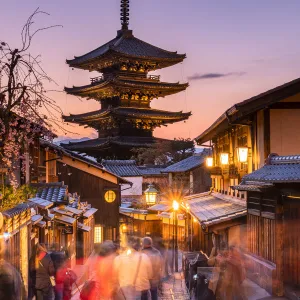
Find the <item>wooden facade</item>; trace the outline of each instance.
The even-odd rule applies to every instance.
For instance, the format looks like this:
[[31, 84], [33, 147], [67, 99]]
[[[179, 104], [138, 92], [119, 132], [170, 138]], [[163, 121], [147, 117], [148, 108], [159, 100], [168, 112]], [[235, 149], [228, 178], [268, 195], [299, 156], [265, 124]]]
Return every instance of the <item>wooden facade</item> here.
[[28, 292], [29, 278], [28, 267], [28, 263], [31, 253], [31, 239], [34, 238], [31, 234], [32, 230], [31, 215], [31, 210], [30, 206], [21, 204], [11, 209], [3, 212], [4, 219], [4, 223], [2, 228], [0, 228], [0, 232], [4, 239], [5, 248], [4, 249], [4, 259], [13, 265], [19, 271], [23, 281], [24, 287], [26, 292]]
[[[63, 162], [58, 162], [57, 167], [59, 175], [59, 180], [68, 185], [69, 191], [75, 191], [81, 196], [81, 201], [90, 203], [94, 207], [98, 209], [95, 215], [95, 225], [101, 225], [103, 228], [103, 239], [117, 239], [119, 228], [119, 217], [120, 195], [120, 188], [117, 184], [107, 181], [76, 168], [68, 165], [64, 166]], [[114, 190], [117, 196], [116, 199], [113, 203], [108, 203], [104, 198], [104, 193], [109, 190]]]

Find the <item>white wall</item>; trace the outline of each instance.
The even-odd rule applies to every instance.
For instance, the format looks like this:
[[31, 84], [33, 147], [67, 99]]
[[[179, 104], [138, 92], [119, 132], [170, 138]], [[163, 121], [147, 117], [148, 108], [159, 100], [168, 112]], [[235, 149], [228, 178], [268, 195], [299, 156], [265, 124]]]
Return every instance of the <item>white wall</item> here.
[[137, 176], [139, 177], [122, 177], [125, 179], [133, 183], [132, 187], [128, 189], [125, 188], [128, 187], [124, 185], [123, 189], [125, 189], [127, 190], [121, 191], [121, 196], [129, 196], [138, 195], [142, 195], [142, 189], [143, 177], [141, 176]]

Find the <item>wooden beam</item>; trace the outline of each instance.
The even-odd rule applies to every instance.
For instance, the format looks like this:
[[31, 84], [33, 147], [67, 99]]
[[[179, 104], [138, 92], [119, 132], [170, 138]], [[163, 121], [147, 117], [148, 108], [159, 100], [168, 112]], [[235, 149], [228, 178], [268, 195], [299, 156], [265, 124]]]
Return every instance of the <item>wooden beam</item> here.
[[270, 111], [271, 110], [268, 109], [264, 110], [264, 157], [265, 159], [269, 156], [270, 152]]
[[271, 106], [270, 105], [270, 109], [300, 109], [300, 102], [278, 102], [280, 103], [276, 103]]

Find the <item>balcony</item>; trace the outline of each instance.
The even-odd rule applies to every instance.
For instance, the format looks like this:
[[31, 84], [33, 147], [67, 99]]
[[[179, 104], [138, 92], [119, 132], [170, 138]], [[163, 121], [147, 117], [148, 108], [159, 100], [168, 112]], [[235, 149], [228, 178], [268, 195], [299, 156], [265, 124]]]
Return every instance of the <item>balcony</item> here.
[[104, 78], [101, 74], [101, 76], [94, 77], [90, 79], [91, 81], [92, 86], [94, 84], [96, 84], [104, 80]]
[[160, 75], [149, 75], [147, 78], [154, 81], [160, 81]]

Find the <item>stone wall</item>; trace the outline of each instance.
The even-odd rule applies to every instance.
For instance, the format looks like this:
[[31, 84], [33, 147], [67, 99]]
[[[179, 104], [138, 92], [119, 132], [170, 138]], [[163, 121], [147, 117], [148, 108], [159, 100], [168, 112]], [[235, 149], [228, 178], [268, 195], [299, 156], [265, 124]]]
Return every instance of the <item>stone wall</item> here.
[[245, 265], [247, 272], [247, 277], [253, 281], [264, 289], [269, 293], [274, 295], [274, 292], [276, 280], [275, 281], [276, 275], [276, 265], [270, 262], [265, 261], [257, 257], [255, 257], [251, 255], [245, 254]]

